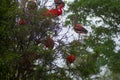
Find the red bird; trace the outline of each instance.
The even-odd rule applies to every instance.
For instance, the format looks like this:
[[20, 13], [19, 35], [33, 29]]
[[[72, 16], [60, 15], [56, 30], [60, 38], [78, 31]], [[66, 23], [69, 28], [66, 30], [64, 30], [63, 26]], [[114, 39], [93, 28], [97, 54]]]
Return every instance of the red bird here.
[[19, 25], [23, 25], [27, 23], [26, 22], [24, 19], [20, 19], [18, 22]]
[[89, 32], [80, 24], [75, 24], [74, 27], [74, 29], [76, 33], [80, 33], [87, 34]]
[[52, 49], [54, 48], [54, 41], [49, 35], [44, 41], [43, 43], [47, 48]]
[[62, 9], [60, 8], [58, 9], [53, 9], [49, 10], [44, 14], [47, 16], [52, 16], [52, 17], [61, 15], [62, 13]]
[[75, 59], [75, 56], [71, 54], [72, 55], [68, 55], [67, 60], [69, 63], [73, 63]]

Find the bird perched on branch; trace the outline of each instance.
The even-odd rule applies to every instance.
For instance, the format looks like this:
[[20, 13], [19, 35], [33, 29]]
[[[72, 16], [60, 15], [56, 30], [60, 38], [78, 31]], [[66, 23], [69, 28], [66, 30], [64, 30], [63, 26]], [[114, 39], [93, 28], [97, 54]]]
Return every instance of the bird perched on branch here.
[[77, 23], [78, 24], [74, 24], [74, 29], [76, 33], [80, 33], [87, 34], [88, 32], [82, 25]]

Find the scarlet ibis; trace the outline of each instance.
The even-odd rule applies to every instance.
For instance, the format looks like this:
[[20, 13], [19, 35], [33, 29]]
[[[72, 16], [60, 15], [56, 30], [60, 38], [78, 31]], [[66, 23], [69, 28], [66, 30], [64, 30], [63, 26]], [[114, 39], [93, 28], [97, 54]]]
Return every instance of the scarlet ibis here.
[[43, 44], [48, 48], [53, 49], [54, 45], [54, 40], [49, 36], [44, 40]]
[[24, 19], [20, 19], [18, 22], [19, 25], [23, 25], [27, 23], [26, 22]]
[[67, 56], [67, 60], [69, 63], [73, 63], [75, 59], [75, 56], [71, 54]]
[[54, 9], [48, 10], [45, 14], [46, 16], [50, 16], [54, 17], [58, 16], [62, 14], [62, 9], [60, 8], [58, 9]]
[[89, 32], [80, 24], [75, 24], [74, 27], [74, 29], [76, 33], [80, 33], [87, 34]]

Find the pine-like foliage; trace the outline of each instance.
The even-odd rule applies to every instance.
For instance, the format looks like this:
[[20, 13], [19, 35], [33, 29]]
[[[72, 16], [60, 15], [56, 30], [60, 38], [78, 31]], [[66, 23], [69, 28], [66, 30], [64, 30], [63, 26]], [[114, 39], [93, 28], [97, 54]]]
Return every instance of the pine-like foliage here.
[[48, 0], [41, 2], [43, 1], [33, 2], [35, 1], [20, 0], [19, 2], [16, 0], [2, 0], [0, 4], [0, 10], [1, 14], [0, 19], [0, 79], [5, 80], [50, 80], [54, 80], [59, 79], [57, 80], [66, 79], [70, 80], [71, 79], [67, 76], [65, 71], [64, 68], [59, 68], [56, 64], [55, 62], [56, 60], [59, 56], [57, 55], [61, 54], [57, 49], [53, 49], [55, 46], [55, 42], [52, 37], [58, 35], [57, 29], [58, 31], [60, 27], [59, 27], [58, 23], [59, 25], [58, 21], [59, 19], [58, 17], [53, 15], [54, 14], [46, 15], [46, 13], [48, 10], [45, 4], [47, 1]]

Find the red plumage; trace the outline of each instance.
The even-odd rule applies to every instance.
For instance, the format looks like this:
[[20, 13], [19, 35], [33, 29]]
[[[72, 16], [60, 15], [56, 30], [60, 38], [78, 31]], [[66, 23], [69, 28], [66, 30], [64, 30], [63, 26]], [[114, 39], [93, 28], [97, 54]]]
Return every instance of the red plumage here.
[[47, 37], [44, 41], [44, 45], [48, 48], [53, 49], [54, 45], [54, 41], [51, 37]]
[[26, 22], [24, 19], [20, 19], [18, 22], [19, 25], [23, 25], [27, 23]]
[[80, 24], [75, 24], [74, 27], [74, 29], [76, 33], [80, 33], [87, 34], [89, 32]]
[[61, 8], [59, 9], [54, 9], [48, 10], [45, 14], [46, 16], [50, 16], [54, 17], [58, 16], [62, 14], [62, 9]]
[[73, 63], [75, 59], [75, 56], [71, 54], [72, 55], [68, 55], [67, 60], [69, 63]]

